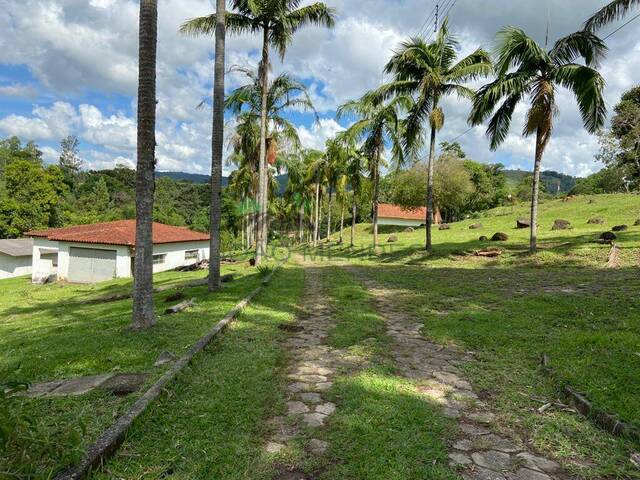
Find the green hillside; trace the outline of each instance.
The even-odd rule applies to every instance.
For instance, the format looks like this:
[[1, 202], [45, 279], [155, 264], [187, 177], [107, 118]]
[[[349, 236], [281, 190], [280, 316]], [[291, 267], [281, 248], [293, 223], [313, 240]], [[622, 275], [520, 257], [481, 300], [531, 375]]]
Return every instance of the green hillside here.
[[[541, 183], [545, 186], [545, 191], [551, 194], [567, 193], [576, 185], [578, 178], [554, 171], [549, 170], [541, 172]], [[526, 177], [532, 175], [532, 172], [520, 170], [504, 170], [509, 188], [513, 189]]]

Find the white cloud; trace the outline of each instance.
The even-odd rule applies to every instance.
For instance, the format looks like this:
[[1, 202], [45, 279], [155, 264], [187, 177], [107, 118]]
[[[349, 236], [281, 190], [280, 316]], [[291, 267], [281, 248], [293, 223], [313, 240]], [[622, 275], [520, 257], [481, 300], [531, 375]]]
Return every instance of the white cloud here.
[[10, 97], [17, 98], [34, 99], [37, 97], [38, 93], [36, 89], [33, 85], [21, 84], [12, 84], [10, 85], [0, 86], [0, 96]]
[[317, 122], [315, 123], [309, 128], [302, 126], [297, 127], [298, 135], [300, 139], [301, 143], [304, 148], [308, 148], [320, 150], [324, 149], [326, 141], [345, 129], [333, 119], [329, 118], [322, 118]]

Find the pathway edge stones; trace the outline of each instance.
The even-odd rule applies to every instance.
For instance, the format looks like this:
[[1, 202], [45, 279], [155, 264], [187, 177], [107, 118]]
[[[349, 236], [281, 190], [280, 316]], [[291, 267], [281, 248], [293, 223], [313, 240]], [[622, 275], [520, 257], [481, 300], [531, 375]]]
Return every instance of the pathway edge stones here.
[[121, 416], [108, 428], [103, 432], [93, 444], [89, 446], [79, 464], [56, 476], [54, 480], [77, 480], [85, 477], [91, 469], [113, 454], [124, 440], [125, 434], [132, 424], [161, 393], [164, 388], [191, 362], [193, 358], [209, 344], [217, 334], [224, 330], [250, 302], [270, 281], [283, 264], [282, 262], [263, 280], [262, 285], [253, 290], [232, 309], [206, 334], [202, 337], [138, 399], [126, 413]]

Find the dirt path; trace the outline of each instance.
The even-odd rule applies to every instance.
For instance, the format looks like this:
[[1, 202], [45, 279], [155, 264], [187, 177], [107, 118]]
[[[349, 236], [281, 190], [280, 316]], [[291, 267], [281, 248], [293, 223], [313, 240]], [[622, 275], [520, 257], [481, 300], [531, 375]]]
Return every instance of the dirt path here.
[[441, 404], [446, 416], [457, 419], [459, 423], [459, 434], [451, 448], [449, 456], [452, 465], [459, 467], [464, 480], [557, 480], [570, 478], [555, 461], [535, 454], [513, 434], [508, 437], [494, 433], [495, 415], [479, 400], [470, 383], [462, 377], [459, 365], [473, 360], [472, 356], [456, 348], [438, 345], [427, 340], [420, 332], [423, 324], [420, 319], [412, 317], [395, 304], [394, 292], [368, 277], [364, 271], [354, 266], [343, 266], [367, 288], [374, 298], [374, 307], [386, 322], [388, 334], [392, 340], [392, 355], [401, 374], [419, 383], [419, 390], [429, 402]]
[[[299, 316], [296, 324], [288, 327], [292, 334], [286, 339], [286, 347], [291, 353], [291, 360], [288, 367], [287, 404], [287, 415], [272, 418], [270, 422], [274, 433], [264, 448], [270, 453], [277, 453], [285, 448], [300, 435], [303, 428], [307, 427], [315, 429], [323, 426], [328, 418], [335, 410], [337, 406], [325, 399], [325, 393], [332, 385], [332, 379], [336, 374], [355, 371], [362, 362], [361, 358], [350, 355], [345, 351], [327, 346], [326, 341], [329, 332], [336, 322], [332, 315], [332, 306], [324, 292], [324, 281], [321, 269], [308, 266], [305, 270], [305, 289], [303, 299], [303, 313]], [[305, 452], [310, 455], [322, 455], [328, 448], [328, 443], [317, 438], [312, 438], [305, 444]], [[305, 476], [299, 472], [285, 471], [277, 478], [286, 479], [304, 480]]]

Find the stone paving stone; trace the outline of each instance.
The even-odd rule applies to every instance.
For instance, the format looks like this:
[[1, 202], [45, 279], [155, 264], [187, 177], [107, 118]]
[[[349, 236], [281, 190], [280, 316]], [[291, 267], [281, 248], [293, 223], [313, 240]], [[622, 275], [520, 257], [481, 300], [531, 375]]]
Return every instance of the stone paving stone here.
[[319, 413], [309, 413], [303, 415], [303, 420], [308, 426], [313, 427], [319, 427], [323, 425], [325, 420], [327, 417], [326, 415]]
[[287, 404], [288, 413], [289, 415], [293, 415], [310, 412], [309, 411], [309, 407], [305, 404], [301, 402], [297, 401], [288, 401]]
[[500, 473], [485, 468], [479, 467], [472, 471], [464, 474], [462, 476], [464, 480], [506, 480], [505, 476]]
[[460, 453], [455, 452], [453, 453], [449, 453], [448, 456], [450, 460], [450, 465], [459, 466], [464, 465], [468, 465], [472, 463], [472, 460], [468, 457], [470, 456]]
[[319, 392], [323, 392], [328, 390], [332, 387], [333, 383], [326, 381], [328, 382], [324, 382], [316, 383], [312, 388], [312, 389]]
[[315, 411], [316, 412], [326, 415], [330, 415], [334, 412], [336, 408], [335, 404], [331, 403], [332, 402], [328, 402], [321, 405], [316, 406]]
[[328, 448], [329, 445], [328, 442], [317, 439], [313, 439], [309, 442], [308, 446], [310, 450], [313, 454], [320, 455], [324, 454]]
[[523, 461], [525, 466], [530, 469], [542, 471], [548, 473], [553, 473], [559, 470], [560, 467], [558, 463], [554, 461], [538, 456], [532, 454], [528, 452], [518, 453], [517, 457]]
[[475, 463], [481, 467], [482, 467], [497, 471], [501, 471], [510, 469], [512, 465], [511, 456], [505, 453], [493, 450], [488, 451], [475, 452], [470, 455]]
[[307, 403], [314, 403], [314, 404], [322, 402], [322, 398], [320, 394], [319, 393], [311, 392], [304, 392], [306, 393], [301, 393], [300, 396], [301, 400]]
[[551, 480], [551, 477], [544, 473], [528, 469], [529, 468], [520, 468], [513, 474], [509, 475], [509, 480]]
[[466, 415], [468, 416], [466, 417], [476, 422], [488, 425], [494, 423], [495, 419], [495, 415], [489, 412], [477, 412]]
[[265, 447], [265, 451], [270, 454], [275, 454], [279, 452], [285, 448], [285, 445], [284, 445], [280, 443], [269, 441]]
[[458, 441], [454, 443], [453, 447], [458, 450], [467, 451], [469, 451], [473, 449], [473, 443], [472, 441], [467, 439], [463, 439]]
[[300, 382], [298, 382], [290, 384], [286, 387], [288, 391], [293, 392], [299, 392], [310, 391], [312, 387], [308, 384]]
[[469, 435], [486, 435], [491, 432], [486, 428], [481, 426], [475, 425], [468, 423], [460, 423], [460, 427], [461, 431]]
[[512, 441], [506, 438], [499, 436], [495, 434], [488, 434], [481, 438], [480, 442], [487, 445], [490, 449], [496, 450], [507, 453], [514, 453], [518, 452], [522, 450], [522, 446], [517, 445]]

